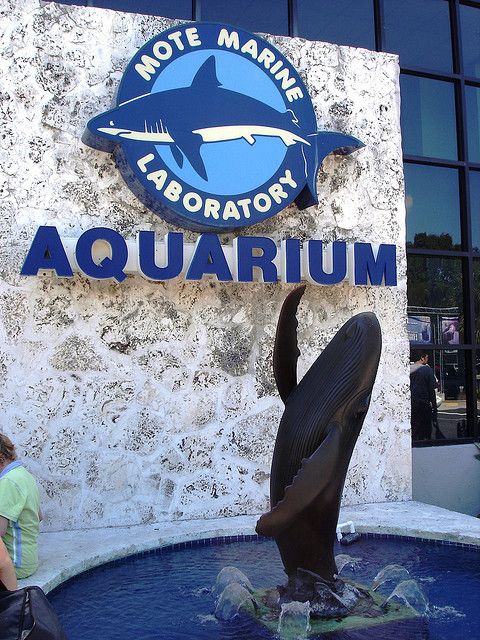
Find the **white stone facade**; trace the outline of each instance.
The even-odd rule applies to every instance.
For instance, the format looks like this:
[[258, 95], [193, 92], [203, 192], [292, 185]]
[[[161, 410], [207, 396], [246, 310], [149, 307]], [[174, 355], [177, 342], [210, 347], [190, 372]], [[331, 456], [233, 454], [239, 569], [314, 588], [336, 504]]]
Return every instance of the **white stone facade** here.
[[[41, 487], [46, 530], [134, 524], [257, 513], [268, 508], [269, 472], [275, 434], [283, 410], [273, 379], [271, 360], [276, 321], [282, 303], [291, 286], [281, 285], [174, 281], [159, 284], [131, 274], [122, 284], [95, 281], [76, 275], [71, 279], [19, 276], [20, 268], [38, 225], [55, 225], [62, 235], [77, 237], [88, 228], [107, 225], [131, 239], [140, 228], [160, 233], [175, 229], [144, 208], [124, 183], [110, 155], [86, 147], [79, 141], [87, 120], [110, 106], [121, 75], [134, 52], [154, 35], [173, 24], [170, 20], [23, 0], [0, 0], [2, 28], [1, 38], [0, 235], [0, 323], [1, 429], [11, 436]], [[291, 237], [397, 244], [398, 287], [308, 286], [299, 313], [300, 376], [336, 331], [354, 312], [374, 310], [382, 325], [384, 345], [371, 408], [351, 462], [344, 493], [344, 504], [405, 500], [411, 497], [411, 468], [406, 290], [405, 223], [399, 117], [398, 66], [396, 56], [298, 39], [268, 37], [298, 69], [308, 88], [316, 110], [319, 129], [340, 131], [360, 138], [367, 146], [349, 157], [327, 157], [319, 174], [320, 205], [301, 212], [293, 205], [274, 218], [241, 232], [280, 239]], [[193, 242], [197, 234], [186, 232], [186, 240]], [[231, 241], [233, 234], [223, 234], [222, 241]]]

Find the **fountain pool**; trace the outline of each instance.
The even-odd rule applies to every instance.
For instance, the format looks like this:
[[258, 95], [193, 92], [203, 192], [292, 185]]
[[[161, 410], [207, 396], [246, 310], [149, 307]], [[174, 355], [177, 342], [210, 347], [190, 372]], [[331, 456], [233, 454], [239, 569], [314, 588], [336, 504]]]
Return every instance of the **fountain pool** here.
[[[248, 576], [254, 587], [265, 587], [286, 582], [275, 542], [253, 536], [233, 536], [228, 538], [212, 539], [183, 543], [118, 560], [92, 569], [69, 580], [48, 595], [61, 618], [70, 640], [191, 640], [265, 640], [276, 637], [255, 621], [241, 614], [232, 621], [219, 621], [213, 615], [215, 604], [211, 589], [220, 570], [227, 565], [235, 565]], [[427, 638], [431, 640], [461, 640], [479, 637], [478, 604], [480, 597], [480, 549], [473, 546], [381, 535], [364, 534], [361, 540], [350, 547], [337, 546], [335, 554], [348, 554], [352, 559], [343, 569], [342, 576], [370, 585], [383, 567], [390, 564], [403, 566], [424, 591], [429, 603], [427, 632], [408, 623], [385, 629], [345, 632], [341, 640], [387, 639], [404, 640]]]

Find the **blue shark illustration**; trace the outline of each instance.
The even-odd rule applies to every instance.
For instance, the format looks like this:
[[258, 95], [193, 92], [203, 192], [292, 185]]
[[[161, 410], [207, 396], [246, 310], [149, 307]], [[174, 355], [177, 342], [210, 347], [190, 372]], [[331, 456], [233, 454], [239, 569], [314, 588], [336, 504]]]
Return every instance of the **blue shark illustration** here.
[[201, 65], [190, 86], [142, 95], [122, 103], [110, 110], [95, 117], [88, 122], [83, 141], [90, 146], [103, 151], [113, 151], [115, 145], [125, 142], [135, 141], [157, 145], [168, 145], [177, 164], [181, 168], [186, 158], [198, 175], [208, 181], [208, 170], [202, 158], [201, 149], [203, 144], [244, 139], [249, 145], [254, 145], [258, 136], [269, 136], [279, 138], [286, 147], [302, 145], [305, 161], [306, 187], [300, 195], [299, 207], [303, 208], [317, 202], [316, 187], [316, 175], [322, 160], [331, 152], [347, 154], [365, 145], [352, 136], [334, 132], [301, 131], [295, 113], [289, 109], [282, 112], [252, 97], [222, 87], [217, 77], [215, 58], [213, 54]]

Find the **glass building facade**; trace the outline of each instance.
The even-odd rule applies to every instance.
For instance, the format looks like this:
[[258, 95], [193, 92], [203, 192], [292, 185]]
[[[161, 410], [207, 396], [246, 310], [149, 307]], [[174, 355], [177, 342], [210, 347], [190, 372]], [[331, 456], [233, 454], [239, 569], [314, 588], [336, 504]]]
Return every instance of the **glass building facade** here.
[[253, 31], [302, 37], [399, 54], [401, 70], [401, 120], [404, 160], [407, 220], [408, 288], [408, 329], [411, 347], [426, 349], [437, 380], [438, 415], [439, 429], [433, 430], [430, 439], [414, 440], [413, 445], [465, 443], [479, 440], [480, 351], [480, 0], [260, 0], [92, 0], [63, 3], [100, 7], [175, 18], [225, 22]]

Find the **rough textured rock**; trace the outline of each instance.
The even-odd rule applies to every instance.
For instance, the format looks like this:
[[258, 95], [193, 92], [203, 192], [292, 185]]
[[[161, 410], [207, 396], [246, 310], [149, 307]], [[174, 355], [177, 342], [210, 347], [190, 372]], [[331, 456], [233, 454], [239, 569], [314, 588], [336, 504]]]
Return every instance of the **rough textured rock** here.
[[[63, 280], [50, 276], [22, 278], [18, 272], [38, 225], [56, 225], [60, 233], [74, 237], [92, 226], [109, 226], [131, 239], [140, 228], [163, 233], [174, 229], [143, 207], [126, 187], [110, 156], [87, 148], [79, 141], [87, 119], [110, 105], [123, 70], [138, 46], [173, 23], [169, 20], [27, 0], [0, 0], [2, 18], [0, 111], [3, 125], [0, 140], [0, 360], [2, 429], [12, 437], [41, 487], [46, 529], [153, 522], [166, 519], [257, 513], [267, 509], [269, 472], [276, 423], [283, 410], [272, 379], [271, 354], [277, 316], [289, 286], [279, 285], [173, 281], [163, 284], [130, 275], [122, 284], [92, 281], [79, 275]], [[312, 95], [320, 129], [340, 129], [365, 141], [366, 148], [350, 157], [327, 157], [319, 174], [320, 205], [299, 213], [295, 205], [243, 234], [269, 235], [279, 241], [285, 237], [392, 243], [398, 246], [399, 287], [308, 286], [299, 314], [300, 373], [304, 372], [330, 338], [351, 315], [364, 309], [376, 312], [383, 329], [384, 347], [370, 412], [354, 453], [345, 488], [345, 503], [402, 500], [411, 497], [406, 306], [405, 231], [399, 121], [398, 67], [395, 56], [274, 36], [270, 39], [297, 66]], [[194, 242], [196, 234], [185, 232], [186, 241]]]

